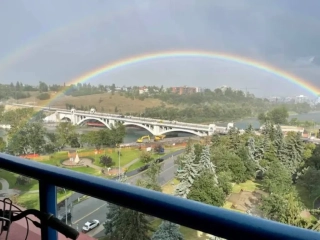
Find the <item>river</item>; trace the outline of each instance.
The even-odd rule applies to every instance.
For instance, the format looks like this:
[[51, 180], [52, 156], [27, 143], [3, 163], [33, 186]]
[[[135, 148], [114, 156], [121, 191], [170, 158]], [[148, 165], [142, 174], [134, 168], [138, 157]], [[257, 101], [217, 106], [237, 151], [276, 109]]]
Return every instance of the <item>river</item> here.
[[[129, 143], [136, 142], [136, 140], [142, 136], [149, 135], [151, 134], [146, 130], [137, 128], [131, 128], [131, 127], [126, 129], [126, 134], [124, 138], [124, 143]], [[301, 121], [307, 121], [305, 120], [312, 121], [319, 123], [320, 121], [320, 112], [314, 112], [310, 113], [304, 114], [291, 115], [290, 118], [296, 118]], [[259, 128], [261, 126], [260, 125], [259, 121], [255, 118], [249, 118], [251, 119], [246, 119], [238, 121], [235, 122], [235, 126], [240, 129], [244, 129], [248, 127], [249, 123], [250, 124], [255, 128]], [[84, 128], [82, 129], [78, 129], [78, 132], [81, 133], [88, 131], [98, 130], [100, 128]], [[193, 136], [192, 134], [179, 132], [177, 136], [178, 137], [182, 137]], [[0, 129], [0, 137], [6, 136], [5, 135], [5, 131], [4, 129]], [[53, 128], [49, 128], [48, 127], [49, 131], [54, 131], [54, 129]]]
[[[148, 130], [137, 128], [131, 128], [131, 127], [126, 129], [126, 135], [125, 135], [123, 143], [129, 143], [136, 142], [137, 139], [143, 136], [150, 135], [151, 138], [151, 136], [150, 132], [146, 131]], [[100, 129], [98, 128], [81, 128], [76, 130], [79, 133], [83, 133], [89, 131], [96, 131]], [[180, 132], [174, 137], [183, 137], [194, 136], [193, 134]], [[6, 130], [0, 128], [0, 137], [5, 137], [6, 131]], [[55, 128], [51, 127], [46, 128], [49, 132], [53, 132]]]
[[[310, 112], [312, 113], [298, 114], [290, 115], [289, 118], [289, 120], [293, 118], [297, 118], [300, 121], [312, 121], [319, 125], [320, 121], [320, 112]], [[240, 129], [246, 129], [248, 125], [252, 124], [253, 128], [258, 128], [261, 126], [259, 122], [256, 118], [249, 118], [247, 119], [246, 119], [235, 122], [235, 127], [239, 128]]]

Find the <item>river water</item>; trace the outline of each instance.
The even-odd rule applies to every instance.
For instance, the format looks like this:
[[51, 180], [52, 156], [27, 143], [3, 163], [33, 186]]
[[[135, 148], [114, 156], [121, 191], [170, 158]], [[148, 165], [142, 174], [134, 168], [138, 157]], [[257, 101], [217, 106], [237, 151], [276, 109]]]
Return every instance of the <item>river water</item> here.
[[[136, 140], [142, 136], [149, 135], [151, 134], [147, 131], [148, 130], [137, 128], [131, 128], [131, 127], [126, 129], [126, 134], [124, 139], [124, 143], [129, 143], [136, 142]], [[320, 121], [320, 112], [312, 112], [312, 113], [293, 115], [290, 116], [290, 120], [292, 118], [296, 118], [301, 121], [307, 121], [305, 120], [312, 121], [319, 123]], [[252, 119], [246, 119], [235, 122], [235, 126], [240, 129], [244, 129], [248, 127], [249, 123], [250, 124], [255, 128], [259, 128], [261, 126], [260, 125], [259, 121], [255, 118], [250, 118]], [[98, 128], [87, 128], [83, 129], [79, 129], [78, 132], [81, 133], [88, 131], [92, 131], [100, 129]], [[184, 137], [193, 136], [192, 134], [179, 132], [176, 136], [177, 137]], [[0, 128], [0, 137], [4, 137], [5, 135], [5, 130]], [[54, 131], [54, 129], [52, 128], [48, 128], [49, 131]]]
[[[310, 112], [312, 113], [301, 114], [291, 115], [289, 116], [289, 120], [293, 118], [297, 118], [300, 121], [311, 121], [317, 123], [315, 124], [319, 124], [320, 122], [320, 112]], [[248, 118], [250, 119], [246, 119], [235, 122], [235, 126], [240, 129], [246, 129], [250, 124], [254, 127], [252, 128], [258, 128], [261, 126], [259, 122], [256, 118]]]
[[[123, 143], [129, 143], [136, 142], [137, 139], [143, 136], [150, 135], [150, 137], [152, 137], [150, 133], [147, 130], [138, 128], [131, 128], [131, 127], [126, 129], [126, 135], [125, 135]], [[77, 130], [78, 133], [84, 133], [90, 131], [96, 131], [100, 129], [98, 128], [82, 128]], [[194, 136], [193, 134], [180, 132], [179, 133], [173, 137], [183, 137]], [[0, 128], [0, 137], [5, 137], [6, 133], [6, 130]], [[50, 127], [46, 129], [50, 132], [54, 132], [54, 128]]]

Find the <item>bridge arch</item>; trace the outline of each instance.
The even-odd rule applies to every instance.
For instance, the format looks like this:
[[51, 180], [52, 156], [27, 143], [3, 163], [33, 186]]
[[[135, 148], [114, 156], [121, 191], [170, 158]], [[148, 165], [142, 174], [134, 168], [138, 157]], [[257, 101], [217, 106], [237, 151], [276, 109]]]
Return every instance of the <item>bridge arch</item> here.
[[70, 122], [72, 122], [71, 118], [66, 116], [63, 116], [60, 120], [60, 121], [67, 120]]
[[122, 124], [125, 126], [135, 126], [143, 128], [149, 132], [150, 132], [150, 134], [154, 135], [153, 131], [151, 131], [153, 130], [141, 124], [135, 123], [126, 123], [126, 122]]
[[194, 130], [178, 129], [170, 129], [168, 130], [167, 130], [160, 132], [159, 136], [160, 135], [161, 135], [172, 132], [182, 132], [194, 134], [194, 135], [202, 137], [207, 135], [206, 134], [194, 131]]
[[102, 120], [98, 118], [88, 117], [90, 118], [85, 118], [76, 123], [78, 125], [79, 125], [84, 122], [90, 120], [95, 120], [103, 124], [109, 129], [111, 129], [109, 125], [110, 124], [106, 124], [108, 123], [102, 121]]

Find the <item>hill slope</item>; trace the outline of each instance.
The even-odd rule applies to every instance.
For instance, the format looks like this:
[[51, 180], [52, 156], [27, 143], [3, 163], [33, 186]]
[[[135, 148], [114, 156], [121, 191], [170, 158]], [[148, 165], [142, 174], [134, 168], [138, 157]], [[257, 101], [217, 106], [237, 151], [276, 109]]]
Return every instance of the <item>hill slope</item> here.
[[[151, 98], [147, 98], [143, 100], [127, 98], [124, 96], [120, 96], [120, 94], [116, 93], [113, 95], [110, 93], [106, 93], [75, 97], [69, 96], [61, 96], [55, 99], [55, 94], [51, 92], [51, 99], [50, 106], [60, 108], [66, 108], [66, 104], [74, 105], [78, 107], [85, 106], [94, 106], [100, 112], [107, 112], [114, 113], [116, 108], [117, 108], [119, 112], [126, 113], [135, 113], [144, 112], [145, 108], [161, 106], [164, 103], [160, 100]], [[40, 105], [41, 106], [48, 101], [42, 101], [33, 96], [26, 99], [22, 99], [18, 101], [19, 103], [30, 104]], [[164, 105], [169, 106], [168, 103]]]

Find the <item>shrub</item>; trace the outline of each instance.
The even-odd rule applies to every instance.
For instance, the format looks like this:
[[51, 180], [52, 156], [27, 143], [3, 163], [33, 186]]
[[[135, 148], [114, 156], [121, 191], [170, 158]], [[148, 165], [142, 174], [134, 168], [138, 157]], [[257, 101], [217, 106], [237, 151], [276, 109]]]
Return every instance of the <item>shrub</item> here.
[[50, 99], [50, 94], [48, 93], [42, 93], [40, 94], [36, 97], [40, 100], [46, 100]]

